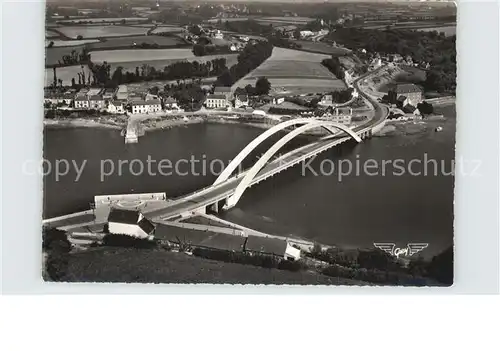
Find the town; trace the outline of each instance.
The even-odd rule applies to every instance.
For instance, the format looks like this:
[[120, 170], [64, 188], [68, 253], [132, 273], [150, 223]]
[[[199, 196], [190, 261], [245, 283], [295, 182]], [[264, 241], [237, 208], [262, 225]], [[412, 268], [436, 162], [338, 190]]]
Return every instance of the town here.
[[[156, 192], [115, 191], [93, 194], [93, 200], [85, 210], [44, 219], [44, 246], [47, 256], [47, 274], [51, 280], [65, 280], [66, 274], [52, 264], [69, 252], [87, 251], [95, 257], [94, 247], [130, 247], [173, 253], [240, 265], [265, 267], [290, 272], [303, 271], [330, 285], [332, 277], [365, 283], [406, 285], [449, 284], [445, 279], [437, 278], [432, 263], [394, 258], [378, 249], [347, 251], [309, 239], [288, 237], [258, 230], [222, 218], [220, 214], [234, 207], [248, 188], [330, 148], [348, 147], [377, 136], [404, 135], [426, 130], [428, 124], [434, 132], [442, 131], [446, 121], [440, 108], [455, 103], [456, 79], [455, 25], [456, 10], [453, 4], [437, 3], [433, 5], [418, 3], [399, 4], [327, 3], [302, 4], [186, 2], [136, 0], [106, 3], [87, 3], [83, 8], [50, 2], [47, 7], [44, 106], [45, 126], [100, 127], [120, 130], [125, 144], [136, 144], [151, 131], [203, 123], [247, 125], [263, 129], [231, 162], [215, 182], [191, 193], [170, 199], [161, 189]], [[259, 158], [252, 167], [240, 173], [234, 171], [263, 142], [280, 133], [287, 133]], [[282, 154], [275, 154], [283, 145], [299, 135], [320, 136], [313, 142]]]

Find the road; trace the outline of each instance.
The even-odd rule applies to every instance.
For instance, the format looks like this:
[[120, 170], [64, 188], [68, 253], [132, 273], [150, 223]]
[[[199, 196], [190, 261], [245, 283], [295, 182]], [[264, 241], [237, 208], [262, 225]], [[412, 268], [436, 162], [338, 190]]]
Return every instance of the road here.
[[[156, 207], [155, 209], [143, 210], [144, 215], [151, 219], [163, 220], [204, 207], [226, 198], [233, 194], [237, 186], [242, 180], [246, 171], [245, 171], [216, 186], [211, 185], [194, 193], [169, 201], [162, 207]], [[274, 160], [265, 166], [257, 175], [254, 179], [251, 185], [255, 184], [273, 175], [334, 146], [347, 141], [352, 137], [349, 136], [329, 136], [290, 152]], [[353, 84], [361, 96], [369, 101], [374, 106], [374, 114], [373, 118], [358, 126], [353, 129], [355, 132], [360, 133], [370, 129], [384, 121], [388, 114], [388, 108], [377, 102], [375, 98], [369, 95], [360, 89], [359, 83], [369, 75], [375, 73], [377, 69], [364, 75], [357, 79]], [[89, 223], [89, 210], [69, 219], [73, 225], [81, 219], [82, 224]], [[104, 218], [96, 218], [94, 222], [101, 222], [106, 221], [105, 213], [98, 216]], [[64, 223], [64, 220], [57, 223]]]

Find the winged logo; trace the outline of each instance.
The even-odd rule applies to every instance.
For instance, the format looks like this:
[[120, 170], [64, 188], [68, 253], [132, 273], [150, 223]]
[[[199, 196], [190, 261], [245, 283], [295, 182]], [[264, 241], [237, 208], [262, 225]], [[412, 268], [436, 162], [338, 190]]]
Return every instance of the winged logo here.
[[408, 246], [408, 255], [411, 256], [419, 252], [428, 247], [429, 244], [427, 243], [409, 243]]
[[408, 243], [406, 248], [397, 248], [395, 243], [374, 243], [375, 247], [389, 254], [398, 258], [402, 256], [410, 257], [428, 247], [429, 243]]
[[375, 247], [384, 251], [391, 255], [394, 255], [394, 251], [395, 245], [394, 243], [374, 243], [374, 245]]

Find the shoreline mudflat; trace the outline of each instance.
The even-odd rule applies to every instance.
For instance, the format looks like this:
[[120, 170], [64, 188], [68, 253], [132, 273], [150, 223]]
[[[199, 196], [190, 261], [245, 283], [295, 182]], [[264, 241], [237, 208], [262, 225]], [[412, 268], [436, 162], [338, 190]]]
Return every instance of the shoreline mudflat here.
[[56, 119], [58, 120], [50, 119], [44, 119], [43, 123], [44, 126], [55, 127], [68, 128], [77, 127], [100, 128], [105, 128], [110, 129], [121, 130], [126, 127], [126, 124], [122, 125], [117, 124], [105, 123], [98, 121], [83, 119], [77, 118], [79, 119]]

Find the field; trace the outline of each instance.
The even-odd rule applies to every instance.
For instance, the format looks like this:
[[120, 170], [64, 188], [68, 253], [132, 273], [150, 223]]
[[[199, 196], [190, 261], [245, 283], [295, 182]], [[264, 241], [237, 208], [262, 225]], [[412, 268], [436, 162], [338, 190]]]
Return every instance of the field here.
[[255, 20], [258, 22], [265, 24], [281, 25], [284, 24], [307, 24], [307, 23], [315, 20], [314, 18], [304, 17], [262, 17]]
[[153, 36], [135, 36], [116, 38], [110, 38], [103, 42], [100, 42], [88, 45], [89, 50], [110, 48], [132, 46], [135, 43], [140, 46], [142, 43], [153, 44], [157, 44], [160, 46], [172, 46], [185, 43], [184, 41], [178, 37], [168, 36]]
[[227, 66], [229, 67], [237, 62], [237, 54], [201, 56], [195, 56], [190, 49], [184, 48], [175, 48], [171, 49], [142, 49], [120, 50], [96, 51], [92, 53], [92, 61], [96, 63], [106, 61], [111, 64], [111, 70], [114, 71], [119, 65], [126, 70], [135, 70], [135, 68], [147, 64], [158, 69], [162, 69], [166, 66], [175, 62], [182, 61], [193, 61], [204, 62], [223, 57], [227, 60]]
[[70, 254], [67, 269], [67, 281], [78, 282], [122, 282], [181, 283], [188, 284], [192, 283], [263, 284], [291, 284], [356, 285], [365, 283], [341, 278], [335, 278], [309, 272], [293, 272], [282, 270], [265, 268], [233, 263], [226, 263], [190, 256], [183, 253], [168, 252], [157, 250], [143, 250], [119, 248], [105, 248], [91, 251]]
[[345, 89], [345, 85], [343, 81], [339, 80], [326, 68], [320, 62], [325, 58], [329, 58], [329, 55], [310, 53], [302, 51], [275, 47], [270, 58], [253, 71], [232, 86], [233, 91], [237, 87], [243, 87], [249, 84], [254, 85], [258, 78], [264, 76], [269, 79], [274, 93], [302, 94], [305, 93], [318, 93]]
[[342, 48], [332, 46], [324, 42], [317, 42], [302, 40], [297, 40], [296, 43], [301, 45], [301, 50], [318, 53], [326, 54], [330, 55], [341, 56], [350, 52], [350, 50]]
[[45, 65], [53, 65], [57, 64], [59, 60], [62, 62], [62, 57], [65, 55], [70, 55], [73, 50], [74, 50], [80, 53], [82, 49], [83, 46], [65, 46], [67, 47], [62, 47], [46, 48], [45, 51]]
[[46, 46], [48, 46], [50, 42], [54, 42], [52, 47], [64, 47], [75, 46], [79, 46], [84, 44], [95, 43], [99, 42], [99, 40], [97, 39], [85, 39], [81, 40], [46, 40], [45, 42]]
[[146, 34], [149, 28], [140, 27], [118, 26], [113, 25], [103, 26], [96, 26], [68, 26], [58, 27], [57, 30], [67, 37], [76, 39], [79, 34], [84, 38], [114, 37], [119, 36], [128, 36]]
[[154, 29], [151, 33], [153, 34], [164, 33], [178, 33], [182, 32], [183, 28], [175, 26], [158, 26], [158, 27]]
[[147, 18], [139, 17], [132, 17], [128, 18], [126, 17], [124, 18], [77, 18], [69, 20], [60, 21], [57, 23], [66, 24], [72, 24], [80, 22], [105, 23], [118, 23], [124, 20], [127, 22], [147, 21], [148, 19]]
[[49, 30], [45, 30], [45, 37], [48, 38], [57, 38], [61, 35], [59, 33]]
[[[76, 65], [74, 66], [60, 67], [56, 69], [57, 79], [62, 79], [64, 85], [71, 85], [71, 78], [75, 78], [76, 83], [78, 83], [78, 73], [83, 71], [80, 65]], [[53, 82], [53, 69], [49, 68], [45, 70], [45, 86], [50, 86]], [[88, 77], [91, 71], [85, 65], [83, 69], [85, 72], [85, 76]]]

